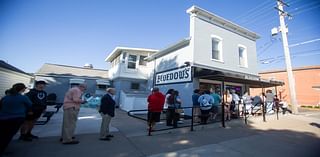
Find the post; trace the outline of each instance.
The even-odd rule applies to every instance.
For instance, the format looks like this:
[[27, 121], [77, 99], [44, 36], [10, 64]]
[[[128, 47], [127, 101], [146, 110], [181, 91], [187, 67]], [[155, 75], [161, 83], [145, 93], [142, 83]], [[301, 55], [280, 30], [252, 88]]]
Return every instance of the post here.
[[262, 94], [263, 92], [262, 99], [262, 110], [263, 118], [263, 122], [266, 122], [266, 116], [265, 118], [266, 110], [265, 106], [266, 108], [265, 104], [265, 100], [264, 96], [265, 92], [264, 86], [262, 86]]
[[225, 128], [225, 107], [224, 109], [225, 101], [225, 96], [224, 85], [225, 87], [224, 83], [224, 79], [223, 78], [222, 85], [222, 94], [223, 92], [222, 97], [222, 103], [221, 107], [222, 111], [222, 127]]
[[280, 24], [280, 29], [282, 37], [282, 41], [284, 50], [285, 61], [286, 63], [286, 67], [288, 78], [289, 89], [291, 101], [292, 110], [294, 114], [298, 114], [298, 110], [296, 98], [295, 81], [292, 70], [290, 55], [289, 46], [288, 47], [287, 31], [288, 29], [286, 28], [285, 19], [283, 18], [289, 14], [283, 11], [283, 5], [287, 5], [281, 0], [278, 0], [277, 3], [278, 7], [277, 9], [279, 14]]
[[245, 119], [245, 123], [247, 126], [247, 119], [246, 110], [247, 112], [246, 107], [246, 103], [243, 103], [244, 106], [243, 111]]
[[194, 119], [193, 121], [194, 117], [194, 107], [192, 107], [192, 111], [191, 124], [191, 131], [194, 131], [194, 124], [193, 126]]
[[275, 86], [275, 92], [277, 96], [278, 101], [277, 99], [278, 102], [275, 106], [275, 102], [274, 105], [276, 108], [277, 120], [279, 120], [279, 114], [278, 116], [279, 108], [279, 101], [280, 101], [277, 91], [277, 86]]

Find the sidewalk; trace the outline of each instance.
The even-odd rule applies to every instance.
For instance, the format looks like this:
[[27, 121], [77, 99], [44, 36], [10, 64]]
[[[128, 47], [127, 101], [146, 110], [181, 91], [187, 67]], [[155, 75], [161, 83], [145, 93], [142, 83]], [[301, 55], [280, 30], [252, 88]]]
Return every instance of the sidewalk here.
[[63, 145], [58, 141], [60, 132], [59, 121], [62, 118], [57, 115], [45, 126], [37, 126], [36, 130], [40, 132], [42, 131], [40, 139], [29, 142], [14, 140], [10, 144], [5, 156], [14, 157], [43, 157], [66, 156], [89, 157], [87, 156], [102, 157], [143, 157], [147, 156], [154, 157], [186, 157], [239, 156], [286, 156], [294, 157], [307, 156], [305, 157], [319, 156], [320, 152], [320, 128], [315, 125], [310, 125], [313, 123], [320, 124], [320, 119], [303, 115], [291, 115], [283, 116], [281, 114], [278, 121], [275, 115], [267, 116], [267, 122], [262, 122], [262, 117], [249, 117], [249, 125], [245, 125], [242, 120], [234, 120], [227, 123], [227, 128], [222, 128], [220, 123], [216, 123], [208, 125], [195, 127], [195, 131], [191, 132], [189, 128], [183, 128], [172, 130], [158, 132], [154, 132], [152, 136], [147, 136], [146, 122], [134, 118], [128, 117], [124, 111], [117, 110], [116, 117], [112, 120], [111, 124], [113, 128], [112, 131], [115, 136], [111, 141], [100, 141], [98, 135], [101, 120], [94, 110], [84, 109], [79, 117], [85, 118], [79, 120], [76, 137], [80, 140], [80, 144], [76, 145]]

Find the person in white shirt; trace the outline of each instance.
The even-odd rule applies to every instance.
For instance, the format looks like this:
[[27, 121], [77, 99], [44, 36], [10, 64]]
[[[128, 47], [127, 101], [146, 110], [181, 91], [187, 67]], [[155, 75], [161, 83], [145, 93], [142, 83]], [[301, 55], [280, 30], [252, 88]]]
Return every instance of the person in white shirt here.
[[265, 103], [266, 107], [265, 106], [266, 110], [266, 113], [274, 113], [273, 109], [274, 99], [274, 93], [273, 95], [272, 90], [267, 90], [265, 95], [266, 97]]

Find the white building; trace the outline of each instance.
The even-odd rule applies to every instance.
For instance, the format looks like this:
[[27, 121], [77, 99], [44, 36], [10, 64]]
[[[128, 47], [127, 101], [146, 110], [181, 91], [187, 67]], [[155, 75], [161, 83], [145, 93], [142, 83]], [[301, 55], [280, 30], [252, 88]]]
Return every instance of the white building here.
[[150, 75], [153, 68], [152, 66], [147, 66], [147, 62], [145, 59], [149, 56], [157, 52], [157, 50], [137, 48], [117, 47], [109, 54], [109, 56], [104, 60], [111, 63], [111, 67], [109, 70], [109, 77], [112, 81], [113, 85], [117, 90], [116, 99], [117, 104], [123, 109], [128, 111], [129, 110], [145, 108], [146, 104], [146, 96], [149, 94], [148, 89], [149, 89], [148, 82], [150, 79]]
[[[128, 89], [136, 89], [141, 92], [147, 94], [152, 86], [158, 86], [164, 94], [170, 88], [178, 90], [183, 101], [183, 106], [192, 106], [192, 102], [191, 98], [194, 89], [199, 89], [204, 90], [213, 88], [220, 94], [226, 89], [234, 89], [240, 95], [250, 87], [265, 86], [270, 86], [273, 82], [261, 82], [258, 75], [256, 49], [256, 41], [259, 37], [257, 34], [233, 23], [196, 6], [193, 6], [186, 11], [190, 16], [190, 36], [160, 51], [144, 49], [126, 48], [117, 48], [107, 57], [106, 61], [111, 62], [113, 66], [109, 71], [109, 75], [113, 82], [114, 86], [118, 91], [117, 97], [121, 107], [127, 110], [146, 108], [146, 99], [143, 104], [135, 102], [131, 104], [120, 104], [127, 98], [121, 93]], [[148, 56], [145, 60], [149, 62], [146, 65], [140, 66], [141, 61], [141, 56]], [[138, 103], [139, 107], [135, 107]]]

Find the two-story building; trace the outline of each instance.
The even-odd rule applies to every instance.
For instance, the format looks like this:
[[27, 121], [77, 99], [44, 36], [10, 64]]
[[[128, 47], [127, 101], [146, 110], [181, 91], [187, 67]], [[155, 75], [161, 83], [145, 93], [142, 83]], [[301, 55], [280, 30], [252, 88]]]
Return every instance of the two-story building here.
[[109, 70], [109, 77], [112, 81], [113, 86], [117, 89], [116, 92], [116, 102], [122, 109], [126, 110], [130, 110], [142, 108], [145, 108], [146, 104], [146, 98], [149, 93], [148, 90], [149, 89], [148, 82], [150, 79], [150, 73], [154, 67], [147, 66], [147, 62], [145, 59], [149, 56], [159, 51], [157, 50], [139, 48], [117, 47], [108, 55], [108, 57], [104, 60], [111, 63], [111, 67]]
[[[116, 77], [123, 76], [119, 82], [114, 82], [114, 86], [120, 91], [124, 89], [118, 85], [123, 84], [127, 84], [128, 81], [123, 81], [128, 79], [132, 81], [138, 80], [143, 80], [146, 82], [138, 89], [142, 91], [147, 91], [154, 86], [159, 87], [163, 93], [172, 88], [179, 91], [183, 102], [183, 106], [192, 106], [192, 102], [191, 98], [194, 89], [199, 89], [203, 90], [213, 88], [221, 95], [225, 89], [234, 89], [240, 96], [251, 87], [264, 87], [276, 85], [280, 85], [280, 82], [261, 81], [258, 75], [256, 49], [256, 41], [259, 37], [257, 34], [233, 23], [196, 6], [193, 6], [186, 11], [190, 16], [190, 31], [189, 36], [161, 51], [137, 49], [138, 54], [136, 54], [137, 57], [130, 58], [131, 53], [127, 52], [130, 48], [121, 49], [117, 47], [105, 60], [116, 64], [112, 66], [118, 66], [115, 71], [110, 69], [109, 77], [116, 76]], [[129, 68], [131, 61], [136, 69], [139, 62], [143, 62], [139, 59], [138, 55], [149, 56], [144, 59], [148, 61], [146, 65], [146, 70], [138, 68], [129, 78], [127, 74], [131, 69]], [[141, 71], [145, 71], [144, 79], [142, 79]], [[122, 95], [117, 94], [120, 100]], [[118, 56], [121, 59], [114, 59]], [[125, 58], [120, 54], [125, 54]], [[145, 106], [140, 108], [146, 108], [146, 101]]]

